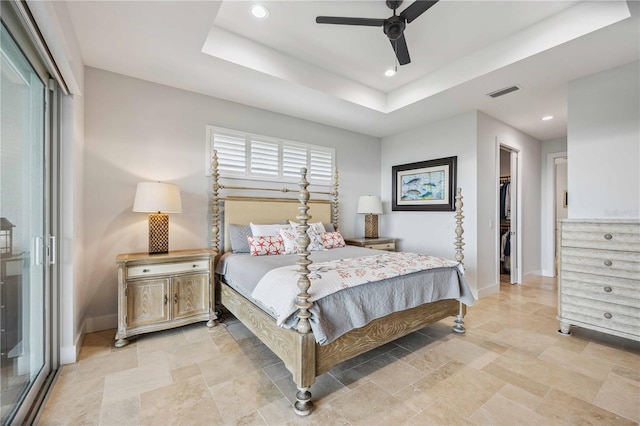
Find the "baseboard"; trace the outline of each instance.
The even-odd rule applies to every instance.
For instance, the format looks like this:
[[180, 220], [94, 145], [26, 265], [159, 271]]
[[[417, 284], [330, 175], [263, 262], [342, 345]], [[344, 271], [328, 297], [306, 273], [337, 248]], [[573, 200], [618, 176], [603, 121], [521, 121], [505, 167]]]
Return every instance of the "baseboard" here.
[[60, 348], [60, 365], [72, 364], [76, 362], [79, 358], [80, 351], [82, 344], [84, 340], [86, 323], [84, 321], [78, 333], [76, 338], [74, 344], [69, 346], [64, 346]]
[[530, 271], [523, 274], [522, 278], [522, 282], [524, 282], [528, 280], [529, 279], [542, 276], [543, 274], [542, 270], [536, 270], [534, 271]]
[[105, 330], [117, 328], [118, 320], [117, 314], [108, 315], [97, 317], [89, 317], [85, 318], [85, 328], [84, 326], [85, 333], [91, 333], [100, 331]]
[[499, 293], [500, 289], [500, 285], [498, 284], [494, 284], [480, 289], [478, 289], [478, 299], [480, 299]]
[[552, 270], [544, 269], [541, 271], [541, 275], [545, 277], [555, 277], [556, 275], [555, 270]]

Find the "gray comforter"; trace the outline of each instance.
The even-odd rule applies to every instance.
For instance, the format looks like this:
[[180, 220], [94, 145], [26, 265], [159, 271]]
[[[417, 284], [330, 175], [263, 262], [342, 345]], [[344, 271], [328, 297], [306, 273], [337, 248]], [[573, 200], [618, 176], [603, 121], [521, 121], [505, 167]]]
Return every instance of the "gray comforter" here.
[[[351, 329], [362, 327], [373, 320], [395, 312], [412, 308], [422, 304], [443, 299], [457, 299], [470, 307], [474, 302], [474, 298], [463, 276], [456, 267], [432, 269], [345, 289], [316, 301], [310, 310], [311, 315], [310, 322], [316, 341], [320, 344], [330, 343]], [[298, 255], [262, 256], [252, 256], [246, 253], [225, 253], [216, 266], [216, 273], [222, 276], [222, 281], [233, 288], [273, 317], [273, 313], [251, 297], [253, 290], [262, 276], [271, 269], [294, 264]], [[310, 260], [317, 262], [380, 254], [380, 251], [351, 246], [347, 247], [311, 253]], [[283, 325], [288, 328], [294, 328], [299, 320], [294, 313]]]

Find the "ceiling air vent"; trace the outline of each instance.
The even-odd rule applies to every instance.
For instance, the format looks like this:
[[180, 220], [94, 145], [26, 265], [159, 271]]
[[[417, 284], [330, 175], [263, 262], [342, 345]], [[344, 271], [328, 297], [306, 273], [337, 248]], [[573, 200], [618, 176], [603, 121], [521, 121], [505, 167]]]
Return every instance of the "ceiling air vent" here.
[[516, 85], [514, 85], [504, 88], [498, 90], [487, 94], [489, 96], [493, 98], [496, 98], [507, 94], [515, 91], [520, 90], [520, 87]]

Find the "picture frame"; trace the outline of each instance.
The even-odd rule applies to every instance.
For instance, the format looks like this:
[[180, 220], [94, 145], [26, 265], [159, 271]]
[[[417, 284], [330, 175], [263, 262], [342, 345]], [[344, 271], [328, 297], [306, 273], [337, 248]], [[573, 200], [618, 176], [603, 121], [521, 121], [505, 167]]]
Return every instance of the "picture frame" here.
[[455, 211], [455, 191], [457, 179], [457, 156], [442, 158], [394, 166], [392, 166], [392, 211]]

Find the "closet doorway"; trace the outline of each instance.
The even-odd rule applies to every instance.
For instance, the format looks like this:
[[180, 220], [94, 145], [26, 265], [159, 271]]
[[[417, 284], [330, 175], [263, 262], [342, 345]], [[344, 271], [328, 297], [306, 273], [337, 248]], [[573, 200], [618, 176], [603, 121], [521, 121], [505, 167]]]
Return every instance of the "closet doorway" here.
[[497, 210], [498, 216], [496, 223], [498, 223], [498, 262], [497, 266], [499, 281], [514, 284], [521, 283], [521, 246], [519, 227], [520, 220], [519, 203], [519, 187], [518, 183], [519, 173], [519, 166], [518, 151], [512, 147], [497, 142], [498, 206]]

